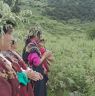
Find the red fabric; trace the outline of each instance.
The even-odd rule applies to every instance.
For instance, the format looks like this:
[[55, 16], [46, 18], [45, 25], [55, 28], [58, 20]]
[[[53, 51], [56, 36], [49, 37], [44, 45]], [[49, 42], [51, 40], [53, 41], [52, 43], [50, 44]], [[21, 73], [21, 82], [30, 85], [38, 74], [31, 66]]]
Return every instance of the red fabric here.
[[[33, 89], [31, 83], [28, 83], [28, 85], [27, 86], [20, 85], [20, 94], [21, 94], [21, 96], [34, 96]], [[18, 63], [20, 65], [20, 67], [22, 67], [25, 70], [27, 69], [27, 67], [24, 61], [21, 59], [19, 54], [17, 55], [19, 59], [18, 61]], [[16, 54], [15, 54], [16, 55]], [[19, 55], [19, 56], [18, 55]]]
[[19, 55], [20, 54], [15, 51], [12, 51], [12, 52], [14, 55], [15, 56], [18, 58], [18, 62], [21, 68], [22, 67], [25, 71], [27, 68], [27, 67], [21, 56]]
[[24, 86], [22, 84], [20, 88], [21, 96], [30, 96], [28, 95], [27, 86]]
[[43, 46], [41, 49], [40, 47], [40, 51], [42, 55], [46, 52], [46, 50]]
[[14, 79], [10, 79], [8, 80], [12, 88], [12, 96], [20, 96], [20, 86], [18, 81], [17, 78], [12, 78]]
[[[12, 96], [33, 96], [33, 91], [31, 87], [32, 86], [31, 84], [30, 89], [27, 89], [28, 86], [24, 86], [18, 83], [18, 81], [15, 77], [14, 79], [10, 79], [9, 81], [12, 87]], [[19, 58], [17, 58], [17, 56], [20, 57], [18, 55], [13, 52], [12, 53], [11, 55], [13, 56], [7, 55], [10, 57], [8, 57], [10, 60], [11, 64], [12, 62], [12, 67], [14, 67], [15, 71], [15, 72], [19, 72], [20, 71], [21, 73], [21, 70], [22, 72], [21, 67], [26, 69], [27, 67], [23, 65], [25, 65], [23, 61]], [[11, 59], [13, 58], [9, 58], [11, 57], [15, 58], [12, 60]], [[31, 92], [32, 95], [30, 95]], [[7, 54], [9, 54], [8, 52]], [[2, 96], [1, 94], [0, 96]], [[4, 94], [3, 96], [5, 96]], [[15, 61], [16, 61], [16, 62], [15, 63]]]
[[0, 78], [0, 96], [12, 96], [12, 93], [11, 86], [8, 81], [1, 77]]
[[28, 83], [27, 87], [28, 93], [29, 96], [34, 96], [33, 89], [31, 85], [31, 83]]
[[21, 85], [20, 90], [20, 96], [34, 96], [33, 89], [31, 83], [27, 83], [29, 84], [26, 86]]
[[[27, 86], [24, 86], [20, 84], [20, 87], [18, 91], [20, 92], [20, 96], [34, 96], [32, 86], [29, 82]], [[21, 60], [23, 59], [21, 59], [19, 54], [12, 53], [14, 54], [12, 55], [16, 55], [13, 57], [16, 57], [17, 55], [18, 59], [16, 58], [18, 60], [18, 64], [14, 65], [16, 66], [16, 65], [20, 68], [20, 71], [22, 67], [25, 71], [27, 68], [27, 67], [25, 63], [23, 63], [25, 62]], [[19, 70], [17, 69], [16, 71], [18, 72]], [[17, 96], [18, 95], [19, 96], [19, 94], [15, 95]], [[20, 66], [18, 66], [18, 65], [19, 65]]]
[[[19, 83], [15, 75], [14, 74], [14, 78], [6, 80], [8, 81], [6, 82], [8, 82], [11, 87], [11, 95], [13, 96], [17, 96], [19, 93], [18, 89], [19, 91], [18, 85], [19, 87]], [[1, 71], [0, 69], [1, 73], [3, 68], [4, 71], [4, 68], [7, 73], [10, 69], [6, 68], [7, 67], [3, 65], [5, 65], [3, 61], [3, 58], [0, 65], [0, 67]], [[16, 66], [15, 67], [19, 68], [15, 65], [17, 64], [12, 64]], [[6, 85], [4, 86], [6, 87], [8, 85], [9, 84]], [[0, 96], [2, 96], [1, 94]], [[3, 96], [5, 96], [4, 94]], [[2, 69], [1, 70], [1, 68], [2, 68]], [[8, 90], [9, 90], [9, 89], [8, 88]]]
[[18, 62], [23, 69], [26, 70], [27, 68], [27, 67], [24, 61], [20, 60]]
[[[47, 60], [44, 60], [42, 65], [43, 65], [44, 70], [48, 71], [47, 72], [48, 74], [49, 70], [48, 64]], [[43, 55], [46, 51], [47, 50], [43, 47], [41, 48], [40, 49], [41, 55]]]
[[[12, 89], [10, 84], [7, 79], [4, 79], [4, 78], [0, 76], [0, 96], [12, 96]], [[6, 69], [3, 63], [5, 63], [1, 61], [3, 60], [0, 60], [0, 72], [3, 72], [5, 70], [6, 72]]]

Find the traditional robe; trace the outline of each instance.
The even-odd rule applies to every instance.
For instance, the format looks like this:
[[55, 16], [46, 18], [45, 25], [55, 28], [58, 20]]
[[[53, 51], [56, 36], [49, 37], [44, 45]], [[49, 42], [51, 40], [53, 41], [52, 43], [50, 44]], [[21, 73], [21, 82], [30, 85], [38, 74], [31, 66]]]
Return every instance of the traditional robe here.
[[16, 76], [15, 72], [12, 68], [11, 64], [4, 56], [0, 54], [0, 72], [2, 73], [3, 71], [3, 74], [6, 74], [6, 78], [3, 77], [3, 79], [1, 75], [0, 80], [0, 87], [1, 85], [0, 90], [0, 96], [20, 96], [19, 93], [19, 91], [17, 91], [19, 88], [18, 84], [19, 84], [17, 79]]
[[[25, 64], [19, 55], [20, 54], [15, 53], [17, 52], [9, 51], [7, 51], [3, 54], [5, 54], [6, 58], [10, 60], [12, 63], [12, 65], [13, 67], [16, 72], [22, 72], [22, 69], [26, 70], [27, 68], [26, 64]], [[20, 84], [20, 92], [21, 96], [34, 96], [32, 87], [30, 83], [29, 82], [26, 86], [22, 84]]]
[[46, 92], [46, 84], [44, 76], [44, 70], [41, 63], [41, 56], [40, 51], [36, 45], [36, 44], [33, 43], [33, 46], [30, 47], [32, 47], [30, 53], [27, 58], [31, 68], [35, 71], [36, 71], [42, 74], [43, 75], [43, 79], [35, 82], [34, 89], [34, 96], [46, 96], [47, 95]]
[[[3, 65], [3, 63], [0, 59], [0, 96], [12, 96], [12, 92], [10, 83], [8, 82], [7, 78], [6, 78], [3, 76], [2, 75], [6, 74], [6, 71]], [[4, 71], [5, 71], [5, 72], [4, 73]]]

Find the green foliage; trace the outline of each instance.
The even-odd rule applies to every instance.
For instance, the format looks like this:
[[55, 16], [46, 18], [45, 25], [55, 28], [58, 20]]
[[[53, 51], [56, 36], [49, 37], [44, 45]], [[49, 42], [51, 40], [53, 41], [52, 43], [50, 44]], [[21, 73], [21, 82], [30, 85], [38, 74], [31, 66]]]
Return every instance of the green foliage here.
[[48, 0], [48, 7], [46, 7], [46, 14], [51, 16], [55, 19], [63, 20], [74, 19], [75, 18], [83, 20], [81, 21], [86, 20], [91, 20], [91, 21], [95, 19], [95, 9], [94, 11], [95, 7], [95, 1], [93, 0], [58, 0], [60, 1], [54, 0]]
[[91, 29], [89, 29], [88, 31], [88, 35], [87, 33], [89, 39], [93, 40], [94, 38], [95, 40], [95, 28]]
[[32, 11], [30, 10], [23, 10], [20, 12], [20, 16], [29, 18], [30, 17], [32, 16]]
[[2, 2], [4, 1], [0, 1], [0, 11], [2, 14], [2, 15], [6, 16], [11, 14], [11, 10], [9, 6], [5, 3]]
[[9, 5], [11, 7], [14, 5], [16, 0], [2, 0]]

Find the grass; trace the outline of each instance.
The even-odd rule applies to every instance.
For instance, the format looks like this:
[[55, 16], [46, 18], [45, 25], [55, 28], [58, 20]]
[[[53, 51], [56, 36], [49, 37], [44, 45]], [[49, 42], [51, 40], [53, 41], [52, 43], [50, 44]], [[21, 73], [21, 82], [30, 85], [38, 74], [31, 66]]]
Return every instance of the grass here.
[[[65, 88], [69, 90], [73, 89], [71, 82], [70, 80], [68, 87], [65, 82], [66, 79], [69, 78], [74, 81], [76, 86], [77, 86], [79, 91], [85, 94], [89, 94], [92, 92], [89, 92], [92, 87], [90, 85], [94, 83], [93, 79], [95, 76], [94, 77], [95, 71], [95, 40], [91, 40], [87, 38], [87, 30], [95, 24], [94, 22], [90, 23], [80, 24], [68, 24], [61, 22], [55, 21], [57, 20], [52, 20], [47, 17], [42, 16], [38, 15], [37, 16], [33, 15], [31, 18], [30, 23], [31, 25], [35, 23], [35, 22], [41, 26], [43, 31], [43, 36], [46, 40], [46, 47], [53, 52], [55, 59], [54, 63], [50, 66], [51, 71], [49, 74], [50, 79], [49, 82], [50, 85], [49, 86], [50, 90], [53, 89], [54, 91], [49, 91], [49, 96], [59, 96], [59, 94], [64, 94], [64, 96], [69, 96], [67, 91], [64, 93], [59, 93], [60, 90]], [[24, 38], [27, 33], [30, 26], [24, 27], [23, 28], [23, 29], [19, 26], [16, 30], [14, 34], [14, 36], [18, 38], [18, 51], [21, 52], [24, 45]], [[92, 94], [94, 89], [93, 87]], [[85, 95], [83, 96], [87, 96], [89, 95]], [[25, 26], [27, 25], [22, 25]], [[58, 89], [58, 93], [57, 91]]]

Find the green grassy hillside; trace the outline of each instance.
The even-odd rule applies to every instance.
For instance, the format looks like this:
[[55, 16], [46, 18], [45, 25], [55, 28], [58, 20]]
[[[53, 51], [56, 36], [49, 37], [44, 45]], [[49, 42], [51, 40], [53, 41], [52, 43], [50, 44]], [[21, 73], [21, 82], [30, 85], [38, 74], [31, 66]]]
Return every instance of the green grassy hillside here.
[[[46, 45], [47, 49], [52, 51], [54, 55], [55, 59], [55, 60], [50, 66], [51, 72], [50, 70], [49, 77], [49, 85], [48, 83], [49, 89], [49, 96], [69, 96], [69, 94], [69, 93], [72, 94], [76, 92], [80, 94], [79, 96], [91, 96], [95, 96], [95, 38], [95, 22], [81, 22], [80, 20], [72, 19], [74, 20], [64, 21], [60, 21], [54, 20], [47, 16], [42, 16], [41, 11], [42, 13], [43, 7], [37, 5], [33, 6], [34, 4], [30, 6], [28, 5], [31, 3], [26, 4], [28, 3], [24, 2], [24, 5], [21, 5], [21, 12], [17, 14], [12, 13], [10, 8], [7, 4], [3, 4], [2, 0], [0, 2], [0, 10], [4, 16], [2, 17], [4, 18], [0, 19], [0, 24], [1, 26], [4, 22], [3, 21], [10, 17], [11, 18], [12, 18], [16, 21], [17, 25], [17, 26], [14, 31], [14, 37], [17, 38], [18, 49], [17, 50], [21, 53], [24, 46], [24, 40], [31, 26], [32, 26], [35, 24], [39, 26], [43, 32], [43, 36], [46, 40]], [[79, 95], [70, 95], [71, 96], [77, 96]]]
[[[50, 80], [49, 81], [49, 89], [52, 90], [48, 92], [52, 95], [50, 96], [59, 96], [59, 92], [60, 92], [60, 96], [63, 96], [64, 93], [65, 95], [67, 91], [71, 92], [72, 91], [77, 91], [81, 92], [85, 96], [93, 96], [95, 87], [93, 85], [95, 84], [94, 80], [95, 76], [94, 77], [95, 71], [95, 40], [92, 40], [88, 38], [88, 30], [94, 26], [95, 25], [92, 21], [92, 23], [88, 23], [82, 24], [75, 22], [77, 23], [69, 23], [61, 22], [54, 20], [52, 20], [47, 17], [32, 15], [34, 16], [31, 16], [30, 24], [29, 24], [30, 26], [24, 27], [18, 26], [18, 28], [14, 31], [17, 31], [13, 34], [18, 37], [19, 44], [18, 42], [18, 50], [21, 51], [24, 45], [24, 40], [23, 40], [28, 31], [28, 28], [33, 25], [35, 22], [40, 25], [43, 31], [43, 36], [46, 40], [46, 47], [53, 52], [55, 59], [54, 63], [50, 66], [51, 71], [49, 75]], [[63, 90], [68, 90], [64, 92], [63, 91]], [[65, 96], [69, 96], [68, 94]], [[23, 26], [25, 26], [24, 24]]]

